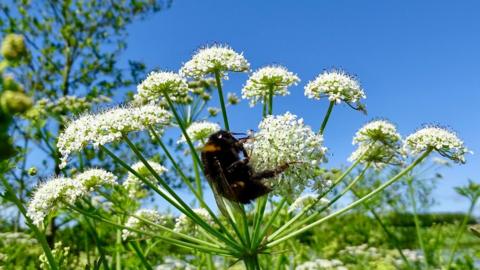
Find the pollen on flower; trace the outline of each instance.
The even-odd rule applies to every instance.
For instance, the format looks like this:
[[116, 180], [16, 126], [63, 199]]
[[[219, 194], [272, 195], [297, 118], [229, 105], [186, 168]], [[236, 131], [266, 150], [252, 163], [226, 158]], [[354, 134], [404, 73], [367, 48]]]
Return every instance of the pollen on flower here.
[[27, 216], [32, 219], [34, 224], [41, 227], [45, 218], [54, 211], [64, 202], [71, 204], [75, 203], [77, 199], [87, 194], [87, 191], [82, 184], [78, 181], [70, 178], [58, 177], [49, 180], [40, 185], [35, 191], [28, 205], [27, 212]]
[[312, 99], [319, 99], [326, 96], [331, 101], [338, 103], [344, 102], [349, 103], [358, 103], [361, 99], [365, 99], [366, 96], [358, 81], [351, 76], [342, 71], [333, 70], [335, 71], [327, 71], [317, 76], [314, 80], [309, 82], [305, 87], [305, 96]]
[[80, 182], [87, 191], [92, 191], [97, 188], [102, 186], [109, 185], [116, 185], [118, 179], [115, 175], [110, 172], [100, 169], [92, 168], [94, 169], [89, 169], [75, 176], [74, 179]]
[[187, 62], [183, 66], [180, 70], [180, 75], [187, 77], [200, 78], [218, 72], [223, 76], [228, 72], [244, 72], [249, 71], [250, 65], [243, 55], [236, 52], [228, 46], [220, 45], [213, 45], [213, 46], [202, 48]]
[[312, 131], [310, 127], [304, 124], [303, 119], [299, 119], [297, 116], [288, 112], [283, 115], [275, 116], [268, 116], [260, 122], [258, 132], [253, 135], [253, 139], [248, 141], [245, 146], [250, 155], [250, 163], [256, 171], [270, 170], [282, 165], [289, 164], [289, 168], [284, 172], [274, 178], [267, 180], [270, 185], [274, 188], [275, 193], [290, 197], [299, 195], [309, 183], [310, 185], [312, 181], [322, 181], [317, 178], [319, 170], [318, 166], [324, 159], [326, 149], [323, 145], [323, 136]]
[[[203, 145], [203, 142], [212, 134], [220, 130], [220, 126], [216, 123], [215, 123], [204, 121], [200, 122], [195, 122], [190, 125], [186, 130], [186, 132], [188, 136], [192, 142], [199, 142], [200, 145]], [[182, 135], [182, 136], [178, 142], [179, 143], [187, 141], [184, 135]]]
[[270, 94], [277, 96], [284, 96], [290, 94], [287, 88], [293, 85], [297, 85], [300, 80], [297, 75], [289, 71], [284, 66], [266, 66], [256, 71], [250, 76], [242, 90], [242, 98], [250, 100], [250, 106], [253, 106], [260, 101], [260, 102], [264, 103]]
[[96, 147], [119, 140], [125, 134], [146, 129], [151, 126], [165, 126], [169, 124], [171, 119], [171, 114], [159, 106], [152, 104], [136, 107], [114, 108], [99, 114], [93, 115], [88, 114], [81, 117], [68, 123], [65, 129], [59, 136], [57, 146], [61, 155], [61, 168], [65, 167], [69, 155], [84, 148], [90, 144]]
[[441, 155], [452, 160], [452, 161], [460, 163], [465, 163], [465, 154], [470, 152], [465, 146], [463, 141], [454, 133], [444, 128], [433, 126], [427, 126], [410, 135], [405, 139], [404, 148], [407, 151], [413, 154], [418, 154], [423, 152], [428, 149], [432, 149], [436, 151]]
[[168, 94], [172, 101], [179, 103], [185, 103], [189, 100], [188, 98], [188, 94], [190, 90], [187, 83], [186, 79], [176, 73], [172, 72], [151, 72], [144, 81], [141, 82], [137, 87], [137, 93], [134, 97], [134, 100], [138, 101], [139, 103], [143, 103], [161, 100], [165, 91]]
[[[159, 228], [154, 225], [150, 224], [152, 223], [166, 227], [171, 224], [173, 219], [171, 215], [164, 215], [160, 213], [156, 210], [148, 209], [141, 209], [137, 210], [133, 216], [129, 217], [125, 225], [126, 227], [137, 230], [149, 232], [153, 231]], [[122, 229], [122, 237], [125, 241], [129, 238], [134, 238], [139, 236], [139, 233], [132, 231], [128, 229]], [[144, 221], [147, 220], [148, 222]]]
[[[130, 198], [141, 198], [146, 195], [143, 189], [144, 185], [141, 179], [134, 175], [133, 173], [129, 172], [126, 179], [123, 183], [123, 187], [127, 190]], [[154, 177], [150, 170], [146, 167], [144, 163], [140, 161], [136, 163], [131, 166], [137, 173], [151, 182], [155, 183], [156, 182]], [[148, 159], [148, 163], [158, 175], [160, 175], [168, 171], [168, 169], [156, 162]]]

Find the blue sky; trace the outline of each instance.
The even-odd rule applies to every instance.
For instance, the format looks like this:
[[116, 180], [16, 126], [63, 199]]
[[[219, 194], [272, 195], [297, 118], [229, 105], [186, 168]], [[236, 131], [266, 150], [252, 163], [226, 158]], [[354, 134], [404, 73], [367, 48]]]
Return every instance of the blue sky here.
[[[330, 159], [333, 165], [346, 164], [346, 159], [353, 149], [351, 139], [357, 129], [370, 119], [377, 117], [384, 117], [397, 124], [402, 135], [406, 136], [424, 123], [439, 123], [457, 131], [468, 147], [475, 152], [480, 153], [479, 103], [480, 99], [480, 2], [472, 1], [222, 1], [196, 1], [174, 0], [171, 9], [159, 13], [129, 27], [128, 47], [123, 59], [135, 59], [145, 62], [150, 70], [155, 68], [177, 70], [199, 46], [216, 42], [227, 43], [238, 51], [242, 51], [254, 69], [271, 63], [282, 64], [297, 74], [303, 80], [298, 86], [291, 89], [292, 95], [275, 99], [274, 113], [278, 114], [290, 111], [304, 118], [307, 123], [317, 130], [327, 107], [327, 101], [310, 101], [303, 96], [303, 86], [326, 68], [338, 67], [358, 76], [368, 96], [366, 103], [369, 114], [365, 116], [345, 106], [336, 106], [325, 135], [325, 142], [330, 150]], [[480, 182], [480, 159], [478, 155], [469, 155], [467, 164], [444, 169], [445, 179], [439, 182], [435, 195], [439, 205], [434, 208], [443, 211], [464, 210], [467, 202], [453, 192], [453, 187], [464, 184], [470, 179]], [[228, 112], [233, 131], [242, 131], [256, 127], [260, 118], [260, 107], [249, 109], [246, 101]], [[231, 74], [231, 80], [225, 83], [226, 90], [239, 93], [247, 74]]]

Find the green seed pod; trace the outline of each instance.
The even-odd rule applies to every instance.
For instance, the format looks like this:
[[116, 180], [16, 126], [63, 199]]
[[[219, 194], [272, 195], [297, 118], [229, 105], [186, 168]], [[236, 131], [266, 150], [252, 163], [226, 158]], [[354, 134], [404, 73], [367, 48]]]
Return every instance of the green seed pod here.
[[3, 93], [0, 97], [0, 107], [3, 112], [7, 114], [11, 114], [22, 113], [26, 112], [28, 109], [32, 107], [32, 101], [30, 97], [21, 92], [12, 91], [8, 90], [3, 92]]
[[26, 53], [26, 48], [23, 36], [22, 35], [14, 34], [11, 34], [7, 35], [2, 43], [1, 49], [1, 53], [4, 58], [10, 61], [17, 61], [21, 59]]
[[29, 168], [27, 172], [29, 176], [35, 176], [38, 172], [37, 168], [36, 167], [33, 167]]

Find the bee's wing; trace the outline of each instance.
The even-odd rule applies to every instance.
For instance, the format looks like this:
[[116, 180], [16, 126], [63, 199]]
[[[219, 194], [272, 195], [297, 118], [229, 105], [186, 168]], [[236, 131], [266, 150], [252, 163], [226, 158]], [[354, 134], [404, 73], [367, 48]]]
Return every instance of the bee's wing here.
[[231, 199], [234, 195], [234, 192], [228, 182], [224, 172], [219, 161], [217, 159], [215, 162], [215, 166], [216, 166], [219, 173], [215, 180], [217, 181], [213, 181], [209, 180], [212, 187], [212, 190], [218, 207], [224, 216], [228, 217], [230, 216], [225, 203], [224, 198], [224, 197], [220, 195], [218, 188], [222, 187], [222, 189]]

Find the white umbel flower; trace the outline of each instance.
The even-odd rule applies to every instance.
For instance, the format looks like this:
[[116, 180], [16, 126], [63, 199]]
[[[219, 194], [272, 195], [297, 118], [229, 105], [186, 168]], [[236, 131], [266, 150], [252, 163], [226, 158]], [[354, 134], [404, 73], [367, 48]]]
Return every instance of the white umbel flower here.
[[222, 76], [228, 71], [237, 72], [245, 72], [249, 70], [250, 66], [248, 62], [242, 54], [236, 52], [228, 46], [218, 45], [213, 45], [213, 46], [200, 49], [180, 70], [181, 75], [186, 77], [201, 78], [219, 71]]
[[319, 194], [304, 194], [296, 199], [289, 207], [287, 212], [294, 212], [300, 210], [302, 210], [310, 206], [316, 202], [316, 204], [312, 209], [313, 211], [317, 210], [326, 205], [330, 202], [329, 200], [325, 198], [320, 198], [319, 200]]
[[407, 151], [413, 154], [418, 154], [423, 152], [428, 149], [432, 149], [436, 151], [441, 155], [454, 161], [454, 162], [465, 163], [465, 154], [469, 153], [469, 150], [464, 146], [464, 142], [454, 133], [443, 128], [432, 126], [427, 126], [410, 135], [405, 139], [404, 148]]
[[279, 66], [266, 66], [256, 71], [250, 76], [242, 90], [242, 98], [250, 100], [250, 106], [252, 107], [259, 101], [263, 103], [270, 94], [278, 96], [284, 96], [290, 94], [287, 88], [293, 85], [297, 85], [300, 80], [297, 75], [289, 71], [285, 67]]
[[245, 146], [250, 153], [250, 163], [256, 171], [270, 170], [289, 163], [289, 168], [284, 172], [274, 178], [266, 180], [274, 188], [274, 192], [287, 196], [298, 196], [311, 180], [315, 179], [318, 175], [318, 166], [323, 160], [326, 149], [323, 145], [323, 136], [312, 131], [312, 129], [304, 124], [303, 119], [298, 119], [296, 116], [288, 112], [283, 115], [275, 116], [269, 116], [262, 120], [259, 126], [259, 131], [253, 136], [253, 140], [248, 141]]
[[[220, 130], [220, 126], [216, 123], [215, 123], [204, 121], [200, 122], [195, 122], [190, 125], [186, 130], [186, 132], [188, 136], [192, 142], [198, 142], [202, 145], [205, 140], [212, 134]], [[180, 143], [183, 142], [186, 142], [186, 139], [183, 134], [181, 138], [178, 142]]]
[[102, 169], [89, 169], [75, 176], [74, 179], [81, 183], [84, 188], [88, 191], [92, 191], [97, 188], [102, 186], [109, 185], [116, 185], [118, 178], [110, 172], [106, 171]]
[[400, 143], [401, 141], [401, 136], [397, 131], [395, 125], [385, 120], [376, 120], [368, 123], [358, 130], [352, 142], [354, 145], [358, 145], [358, 147], [351, 155], [348, 159], [351, 163], [361, 158], [361, 163], [371, 162], [375, 167], [380, 168], [387, 164], [399, 164], [400, 162], [399, 156], [401, 147]]
[[308, 261], [296, 267], [295, 270], [346, 270], [349, 269], [345, 267], [343, 263], [339, 260], [333, 259], [334, 260], [320, 259], [316, 259], [312, 261]]
[[140, 131], [146, 129], [150, 126], [160, 125], [164, 126], [169, 124], [171, 119], [171, 114], [157, 105], [149, 104], [138, 107], [129, 107], [112, 109], [96, 115], [85, 115], [68, 123], [65, 129], [60, 135], [57, 144], [57, 146], [62, 156], [61, 159], [62, 162], [61, 167], [65, 167], [69, 155], [73, 152], [79, 151], [91, 143], [96, 147], [121, 139], [123, 134], [131, 132]]
[[145, 80], [140, 83], [137, 87], [137, 93], [133, 98], [141, 103], [155, 101], [162, 99], [164, 91], [167, 92], [172, 101], [180, 103], [185, 103], [188, 99], [189, 88], [186, 79], [176, 73], [172, 72], [156, 72], [154, 71], [149, 74]]
[[[159, 228], [140, 219], [147, 220], [152, 223], [160, 225], [165, 227], [169, 224], [172, 219], [171, 215], [163, 215], [156, 210], [148, 209], [141, 209], [136, 211], [134, 215], [129, 217], [125, 225], [127, 227], [138, 230], [152, 232], [150, 231], [155, 230]], [[125, 241], [129, 238], [133, 238], [138, 237], [138, 233], [127, 229], [122, 229], [122, 237]], [[140, 217], [141, 219], [138, 218], [136, 217]]]
[[354, 144], [367, 144], [372, 142], [377, 141], [388, 144], [395, 143], [401, 141], [401, 135], [398, 133], [395, 125], [385, 120], [376, 120], [370, 122], [366, 124], [361, 128], [357, 131], [352, 143]]
[[322, 73], [312, 81], [305, 86], [305, 94], [308, 98], [315, 99], [319, 99], [322, 97], [327, 96], [329, 100], [338, 103], [344, 102], [349, 103], [356, 103], [360, 101], [360, 99], [365, 99], [366, 96], [358, 81], [351, 76], [342, 71], [327, 71]]
[[32, 219], [33, 223], [38, 226], [42, 226], [44, 220], [49, 214], [57, 209], [62, 202], [73, 204], [75, 203], [77, 199], [85, 195], [87, 191], [79, 181], [69, 178], [58, 177], [49, 180], [40, 185], [33, 194], [33, 196], [28, 205], [27, 213], [28, 217]]
[[[130, 172], [129, 171], [127, 178], [122, 184], [128, 192], [130, 198], [135, 198], [142, 197], [145, 195], [143, 191], [144, 184], [141, 179], [140, 179]], [[151, 182], [156, 183], [156, 181], [153, 175], [142, 161], [136, 163], [131, 166], [133, 170], [134, 170], [143, 177], [144, 177]], [[148, 163], [158, 175], [160, 175], [168, 171], [165, 167], [158, 163], [154, 161], [148, 160]]]
[[[198, 228], [197, 227], [196, 223], [191, 220], [190, 218], [183, 214], [176, 219], [174, 230], [174, 231], [182, 233], [195, 234]], [[203, 220], [207, 223], [213, 226], [214, 224], [213, 220], [208, 211], [202, 208], [193, 209], [193, 211]]]
[[184, 261], [174, 258], [167, 257], [169, 258], [165, 258], [164, 262], [161, 264], [156, 266], [154, 270], [197, 270], [198, 268]]

